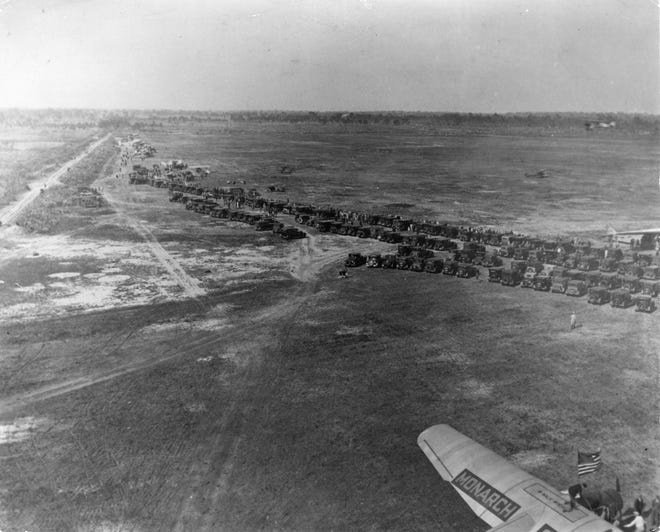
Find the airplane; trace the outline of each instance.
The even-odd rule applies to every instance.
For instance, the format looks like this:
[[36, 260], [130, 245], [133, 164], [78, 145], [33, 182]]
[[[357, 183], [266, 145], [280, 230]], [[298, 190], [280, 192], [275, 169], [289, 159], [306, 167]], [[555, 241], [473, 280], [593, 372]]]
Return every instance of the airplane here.
[[618, 240], [618, 236], [641, 236], [640, 248], [648, 250], [655, 248], [655, 241], [658, 236], [660, 236], [660, 227], [654, 228], [623, 231], [618, 231], [609, 225], [607, 228], [607, 237], [615, 238]]
[[608, 235], [642, 235], [646, 234], [653, 235], [660, 235], [660, 227], [655, 228], [634, 230], [622, 231], [617, 231], [612, 227], [608, 225]]
[[419, 435], [417, 443], [443, 479], [451, 484], [476, 515], [492, 527], [488, 532], [612, 532], [619, 529], [580, 505], [571, 506], [565, 495], [545, 482], [524, 471], [510, 462], [446, 424], [429, 427]]

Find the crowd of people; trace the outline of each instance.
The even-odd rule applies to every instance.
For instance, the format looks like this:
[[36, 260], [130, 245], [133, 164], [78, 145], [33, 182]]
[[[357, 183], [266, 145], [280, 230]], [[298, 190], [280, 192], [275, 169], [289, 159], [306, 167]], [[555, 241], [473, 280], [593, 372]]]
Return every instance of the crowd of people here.
[[646, 502], [641, 494], [635, 498], [633, 505], [632, 519], [625, 523], [626, 518], [622, 518], [620, 525], [624, 530], [631, 530], [634, 532], [657, 532], [660, 528], [660, 495], [655, 496], [648, 506]]

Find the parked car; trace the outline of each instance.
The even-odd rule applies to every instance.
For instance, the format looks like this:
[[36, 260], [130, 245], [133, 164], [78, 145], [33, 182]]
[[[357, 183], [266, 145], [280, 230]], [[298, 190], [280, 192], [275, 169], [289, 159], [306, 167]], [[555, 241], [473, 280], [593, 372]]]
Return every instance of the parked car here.
[[636, 276], [632, 275], [623, 275], [621, 278], [621, 288], [627, 289], [631, 294], [634, 294], [640, 291], [640, 284], [639, 280]]
[[280, 230], [280, 237], [285, 240], [289, 240], [306, 238], [307, 234], [303, 231], [294, 227], [287, 227]]
[[585, 282], [580, 280], [570, 280], [567, 284], [565, 293], [569, 296], [580, 297], [586, 294], [587, 290], [587, 286]]
[[602, 305], [609, 302], [611, 298], [610, 293], [606, 288], [598, 286], [589, 288], [588, 303], [596, 305]]
[[346, 267], [358, 267], [367, 263], [367, 259], [365, 256], [360, 253], [350, 253], [344, 263]]
[[611, 292], [611, 306], [617, 308], [628, 308], [634, 304], [631, 294], [625, 289], [619, 288]]
[[552, 293], [559, 293], [563, 294], [566, 292], [567, 286], [569, 279], [565, 277], [553, 277], [552, 281], [551, 290]]
[[502, 267], [492, 267], [488, 268], [488, 281], [491, 282], [496, 282], [500, 283], [501, 281], [502, 271], [505, 269]]
[[366, 266], [369, 268], [376, 268], [380, 267], [382, 262], [382, 258], [380, 254], [373, 254], [368, 256], [366, 262]]
[[444, 264], [443, 260], [439, 258], [435, 259], [431, 259], [426, 261], [424, 270], [429, 273], [438, 273], [442, 272]]
[[640, 282], [640, 293], [644, 295], [648, 295], [652, 297], [656, 297], [660, 291], [660, 282], [652, 280], [646, 279], [642, 279]]
[[397, 264], [397, 256], [393, 254], [386, 254], [383, 258], [381, 263], [381, 267], [387, 269], [392, 269], [396, 268]]
[[648, 295], [637, 295], [634, 300], [636, 307], [636, 312], [643, 312], [650, 313], [655, 311], [656, 307], [654, 300]]
[[522, 275], [520, 271], [515, 269], [503, 269], [501, 275], [501, 284], [504, 286], [515, 286], [519, 285], [522, 279]]
[[458, 263], [454, 261], [446, 261], [443, 267], [443, 269], [442, 273], [446, 275], [456, 275], [458, 268]]
[[456, 276], [462, 278], [471, 278], [476, 276], [478, 271], [477, 267], [471, 264], [463, 263], [459, 263], [458, 270], [457, 268]]

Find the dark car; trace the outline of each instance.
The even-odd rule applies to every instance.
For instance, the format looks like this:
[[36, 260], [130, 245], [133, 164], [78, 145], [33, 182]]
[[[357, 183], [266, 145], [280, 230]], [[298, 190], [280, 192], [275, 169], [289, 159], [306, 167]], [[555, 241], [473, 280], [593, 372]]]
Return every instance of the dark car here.
[[569, 279], [565, 277], [553, 277], [551, 287], [551, 293], [559, 293], [563, 294], [566, 292], [567, 286]]
[[648, 266], [644, 267], [642, 277], [643, 279], [652, 280], [656, 280], [660, 278], [660, 269], [658, 265]]
[[639, 280], [636, 276], [632, 275], [623, 275], [621, 278], [621, 287], [628, 290], [632, 294], [639, 292], [640, 288], [640, 284]]
[[367, 263], [367, 258], [359, 253], [350, 253], [344, 263], [346, 267], [358, 267]]
[[656, 297], [660, 291], [660, 282], [647, 279], [641, 279], [640, 282], [640, 293], [644, 295], [648, 295], [652, 297]]
[[532, 266], [528, 266], [523, 276], [521, 284], [521, 288], [533, 288], [535, 280], [538, 274], [537, 269]]
[[386, 232], [382, 235], [381, 240], [388, 243], [398, 243], [402, 242], [403, 238], [400, 233], [393, 232], [389, 231], [391, 232]]
[[400, 270], [408, 270], [413, 263], [414, 259], [412, 257], [398, 256], [396, 260], [396, 268]]
[[501, 284], [504, 286], [516, 286], [520, 284], [522, 279], [522, 276], [521, 272], [515, 269], [503, 269], [501, 275]]
[[497, 282], [497, 283], [501, 282], [502, 271], [505, 269], [502, 267], [491, 267], [489, 268], [488, 269], [488, 281], [491, 282]]
[[441, 258], [435, 259], [427, 260], [425, 264], [425, 271], [429, 273], [441, 273], [444, 265], [444, 262]]
[[604, 272], [600, 274], [599, 285], [608, 289], [609, 290], [613, 290], [621, 287], [621, 276], [614, 272]]
[[306, 238], [307, 234], [303, 231], [293, 227], [283, 228], [280, 232], [280, 237], [285, 240], [290, 240]]
[[388, 269], [392, 269], [396, 268], [397, 264], [397, 256], [393, 254], [386, 254], [383, 258], [381, 263], [381, 267], [384, 268]]
[[534, 280], [532, 288], [537, 291], [550, 291], [552, 284], [552, 276], [542, 276], [539, 273]]
[[611, 298], [610, 293], [606, 288], [602, 287], [590, 287], [588, 294], [588, 303], [595, 305], [602, 305], [610, 301]]
[[255, 226], [255, 230], [258, 231], [268, 231], [272, 230], [275, 223], [275, 220], [274, 220], [270, 218], [266, 218], [258, 221]]
[[376, 268], [381, 266], [382, 264], [382, 258], [380, 254], [374, 254], [368, 256], [366, 262], [366, 266], [369, 268]]
[[422, 258], [413, 258], [413, 262], [411, 264], [409, 269], [416, 272], [420, 272], [424, 271], [425, 265], [426, 260]]
[[567, 284], [565, 294], [569, 296], [577, 297], [581, 297], [587, 293], [587, 286], [585, 282], [581, 280], [570, 280]]
[[619, 288], [611, 292], [611, 306], [617, 308], [628, 308], [634, 304], [631, 294], [625, 289]]
[[477, 267], [471, 264], [464, 263], [460, 263], [456, 272], [456, 276], [462, 278], [471, 278], [476, 276], [478, 272]]
[[330, 232], [332, 225], [333, 222], [330, 220], [320, 220], [316, 222], [316, 228], [317, 228], [319, 232], [325, 233], [326, 232]]
[[655, 311], [656, 307], [655, 303], [651, 296], [645, 295], [638, 295], [634, 300], [636, 307], [636, 312], [643, 312], [650, 313]]
[[454, 261], [446, 261], [443, 267], [442, 273], [446, 275], [456, 275], [458, 268], [458, 263]]

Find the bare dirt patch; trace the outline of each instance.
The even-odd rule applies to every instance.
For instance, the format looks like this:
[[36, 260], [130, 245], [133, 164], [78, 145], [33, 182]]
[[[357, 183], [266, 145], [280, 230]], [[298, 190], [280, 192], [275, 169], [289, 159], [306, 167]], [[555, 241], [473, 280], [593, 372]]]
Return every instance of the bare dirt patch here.
[[46, 420], [42, 420], [36, 419], [31, 416], [15, 419], [14, 422], [9, 424], [0, 424], [0, 445], [20, 442], [30, 438], [38, 427], [46, 423]]

